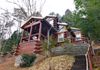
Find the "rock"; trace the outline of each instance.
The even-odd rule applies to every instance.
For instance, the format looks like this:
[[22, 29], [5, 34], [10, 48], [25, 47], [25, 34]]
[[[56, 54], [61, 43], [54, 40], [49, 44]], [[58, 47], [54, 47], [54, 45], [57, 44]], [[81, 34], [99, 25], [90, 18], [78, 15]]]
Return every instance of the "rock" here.
[[65, 47], [56, 47], [51, 49], [51, 53], [53, 53], [55, 55], [59, 55], [64, 54], [65, 49], [63, 48]]
[[1, 55], [0, 58], [0, 63], [3, 63], [5, 61], [5, 57], [4, 59]]
[[69, 46], [65, 47], [56, 47], [51, 49], [51, 53], [54, 55], [63, 55], [67, 54], [74, 55], [85, 55], [87, 51], [88, 47], [86, 46]]
[[20, 66], [23, 62], [22, 57], [23, 56], [19, 55], [15, 58], [15, 62], [14, 66], [16, 67], [20, 67]]

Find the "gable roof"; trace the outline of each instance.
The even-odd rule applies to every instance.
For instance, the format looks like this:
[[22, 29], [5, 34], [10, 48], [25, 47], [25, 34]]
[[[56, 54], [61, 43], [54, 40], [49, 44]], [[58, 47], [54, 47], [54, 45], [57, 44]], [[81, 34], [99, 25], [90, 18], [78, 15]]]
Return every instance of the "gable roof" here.
[[27, 21], [22, 22], [23, 25], [21, 25], [21, 28], [23, 28], [28, 25], [34, 20], [38, 21], [43, 19], [43, 17], [39, 17], [31, 16], [31, 17], [26, 20]]

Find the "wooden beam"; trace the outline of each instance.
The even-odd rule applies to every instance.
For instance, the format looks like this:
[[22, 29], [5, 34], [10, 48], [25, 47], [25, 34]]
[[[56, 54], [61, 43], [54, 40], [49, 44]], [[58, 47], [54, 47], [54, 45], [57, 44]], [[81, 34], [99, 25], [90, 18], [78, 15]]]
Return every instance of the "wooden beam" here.
[[42, 34], [41, 34], [43, 37], [47, 39], [47, 37]]
[[33, 22], [30, 24], [24, 27], [24, 29], [30, 27], [38, 24], [42, 22], [38, 21], [37, 22]]
[[30, 35], [33, 36], [40, 34], [38, 33], [36, 33], [34, 34]]
[[47, 16], [43, 19], [52, 18], [56, 18], [56, 16], [49, 16], [51, 15]]

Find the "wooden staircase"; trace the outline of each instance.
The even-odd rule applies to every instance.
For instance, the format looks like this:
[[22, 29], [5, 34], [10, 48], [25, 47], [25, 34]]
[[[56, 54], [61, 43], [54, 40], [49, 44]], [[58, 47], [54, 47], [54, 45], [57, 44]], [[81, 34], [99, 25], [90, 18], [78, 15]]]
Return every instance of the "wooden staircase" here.
[[20, 43], [16, 49], [15, 54], [15, 55], [26, 54], [39, 53], [43, 50], [42, 49], [41, 45], [42, 45], [40, 41], [32, 41], [34, 42], [29, 42], [22, 44], [24, 43]]
[[86, 70], [86, 62], [85, 55], [81, 55], [79, 56], [75, 56], [75, 62], [71, 70]]

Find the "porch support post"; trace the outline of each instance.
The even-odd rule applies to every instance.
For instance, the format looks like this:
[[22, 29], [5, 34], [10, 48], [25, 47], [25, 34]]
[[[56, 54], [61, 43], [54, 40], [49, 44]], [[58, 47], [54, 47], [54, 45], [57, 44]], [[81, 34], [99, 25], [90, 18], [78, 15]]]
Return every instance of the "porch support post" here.
[[40, 40], [41, 36], [42, 24], [43, 23], [39, 22], [40, 24], [39, 29], [39, 33], [38, 40]]
[[21, 43], [24, 35], [24, 31], [23, 29], [20, 41]]
[[30, 32], [29, 36], [28, 41], [30, 41], [32, 33], [32, 24], [30, 28]]

